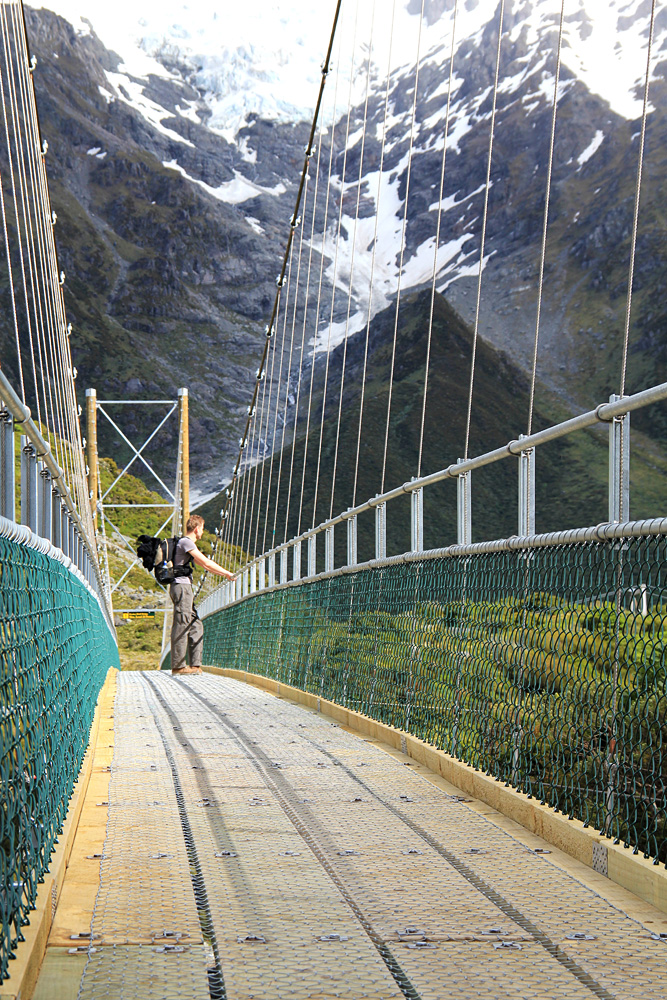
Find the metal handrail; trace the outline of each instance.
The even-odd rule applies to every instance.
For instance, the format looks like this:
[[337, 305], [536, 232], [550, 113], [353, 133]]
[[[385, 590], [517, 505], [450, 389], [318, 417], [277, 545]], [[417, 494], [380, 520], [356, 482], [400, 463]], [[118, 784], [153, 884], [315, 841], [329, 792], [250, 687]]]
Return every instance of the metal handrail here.
[[[96, 580], [99, 594], [102, 601], [105, 591], [98, 563], [96, 547], [89, 537], [66, 482], [64, 473], [53, 456], [50, 444], [46, 440], [32, 418], [30, 408], [23, 403], [0, 368], [0, 397], [5, 407], [11, 414], [15, 423], [20, 425], [23, 431], [35, 448], [37, 457], [44, 463], [56, 488], [68, 510], [88, 555]], [[107, 609], [107, 619], [111, 610]]]
[[240, 569], [242, 574], [260, 561], [270, 559], [283, 550], [309, 539], [341, 523], [401, 496], [413, 493], [423, 488], [451, 478], [457, 478], [471, 471], [510, 457], [517, 457], [522, 453], [538, 446], [566, 436], [575, 431], [585, 429], [601, 423], [609, 423], [617, 418], [655, 402], [667, 399], [667, 381], [635, 394], [622, 397], [616, 401], [600, 404], [596, 408], [522, 438], [512, 440], [503, 446], [475, 457], [452, 464], [437, 472], [417, 478], [376, 496], [329, 519], [256, 557]]

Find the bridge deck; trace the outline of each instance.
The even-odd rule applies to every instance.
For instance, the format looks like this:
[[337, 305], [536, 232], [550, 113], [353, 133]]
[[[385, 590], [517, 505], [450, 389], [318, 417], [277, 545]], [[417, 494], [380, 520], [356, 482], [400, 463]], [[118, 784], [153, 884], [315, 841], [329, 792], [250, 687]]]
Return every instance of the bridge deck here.
[[[260, 1000], [353, 1000], [501, 998], [655, 1000], [664, 998], [667, 945], [655, 932], [666, 928], [664, 916], [498, 815], [399, 753], [350, 733], [322, 716], [235, 681], [205, 675], [176, 680], [161, 673], [118, 675], [106, 840], [95, 849], [95, 819], [83, 822], [78, 835], [78, 861], [70, 866], [34, 999], [195, 1000]], [[91, 945], [71, 937], [91, 930], [87, 899], [94, 904]], [[108, 812], [91, 801], [85, 817]]]

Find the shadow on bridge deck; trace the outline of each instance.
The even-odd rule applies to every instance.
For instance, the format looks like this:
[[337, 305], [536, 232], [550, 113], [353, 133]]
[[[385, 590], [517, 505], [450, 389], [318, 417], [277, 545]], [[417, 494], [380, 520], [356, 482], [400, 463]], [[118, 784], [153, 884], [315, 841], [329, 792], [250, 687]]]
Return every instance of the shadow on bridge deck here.
[[324, 716], [231, 679], [206, 675], [175, 679], [160, 673], [119, 673], [113, 711], [113, 757], [106, 799], [100, 800], [99, 779], [109, 766], [111, 750], [101, 745], [35, 994], [35, 1000], [98, 999], [274, 1000], [499, 998], [662, 1000], [667, 961], [666, 916], [539, 839], [386, 745], [353, 734]]

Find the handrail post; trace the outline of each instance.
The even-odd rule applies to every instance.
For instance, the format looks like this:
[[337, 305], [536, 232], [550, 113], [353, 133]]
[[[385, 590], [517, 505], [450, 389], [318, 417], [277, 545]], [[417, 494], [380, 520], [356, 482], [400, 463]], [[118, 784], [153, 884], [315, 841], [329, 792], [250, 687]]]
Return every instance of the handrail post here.
[[263, 590], [265, 587], [266, 564], [266, 560], [264, 556], [259, 559], [258, 568], [258, 590]]
[[276, 567], [276, 556], [275, 552], [271, 552], [268, 557], [268, 584], [269, 588], [275, 587], [276, 579], [275, 573]]
[[61, 540], [61, 549], [65, 556], [69, 556], [69, 516], [66, 504], [61, 499], [60, 508]]
[[330, 525], [325, 528], [325, 572], [332, 572], [334, 568], [334, 525]]
[[[630, 412], [612, 418], [610, 423], [609, 434], [609, 520], [612, 523], [621, 523], [630, 520], [629, 489], [630, 465]], [[610, 403], [619, 401], [622, 397], [612, 394], [609, 399]]]
[[57, 488], [52, 485], [51, 494], [52, 522], [52, 544], [57, 548], [62, 548], [62, 538], [61, 497]]
[[244, 597], [248, 595], [249, 591], [249, 571], [247, 567], [243, 569], [242, 577], [243, 583], [242, 592]]
[[21, 435], [21, 523], [30, 528], [36, 535], [38, 532], [38, 467], [36, 449], [26, 435]]
[[283, 584], [287, 583], [288, 579], [288, 556], [287, 547], [280, 548], [280, 583]]
[[[518, 536], [523, 537], [535, 534], [535, 448], [530, 448], [520, 452], [519, 458], [518, 513]], [[519, 440], [526, 436], [520, 435]]]
[[424, 547], [423, 540], [423, 494], [424, 492], [423, 487], [411, 492], [411, 552], [422, 552]]
[[347, 565], [352, 566], [357, 565], [358, 559], [358, 542], [357, 515], [354, 515], [347, 520]]
[[386, 558], [386, 501], [377, 505], [375, 509], [375, 559], [380, 560]]
[[297, 580], [301, 579], [302, 573], [302, 545], [301, 541], [294, 542], [293, 551], [293, 579]]
[[38, 501], [38, 531], [39, 535], [52, 541], [52, 499], [51, 476], [49, 471], [44, 463], [39, 462]]
[[14, 443], [14, 417], [8, 409], [4, 408], [0, 412], [0, 514], [12, 521], [16, 519], [15, 504], [15, 466]]
[[257, 591], [257, 563], [253, 563], [250, 567], [250, 593], [253, 594]]
[[317, 536], [314, 534], [308, 537], [308, 576], [312, 577], [316, 575], [316, 540]]
[[[457, 476], [457, 538], [458, 544], [463, 545], [471, 544], [472, 538], [471, 484], [471, 472], [470, 470]], [[460, 464], [465, 460], [458, 458], [458, 464]]]

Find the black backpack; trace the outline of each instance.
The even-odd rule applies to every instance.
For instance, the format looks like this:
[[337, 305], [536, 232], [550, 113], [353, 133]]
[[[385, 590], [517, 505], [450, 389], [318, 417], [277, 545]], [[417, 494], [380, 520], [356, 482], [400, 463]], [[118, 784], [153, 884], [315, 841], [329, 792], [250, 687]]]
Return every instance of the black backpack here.
[[173, 562], [175, 549], [180, 539], [176, 537], [165, 539], [144, 535], [140, 535], [137, 540], [137, 554], [146, 569], [153, 572], [158, 582], [164, 584], [170, 584], [176, 577], [192, 576], [192, 565], [174, 567]]

